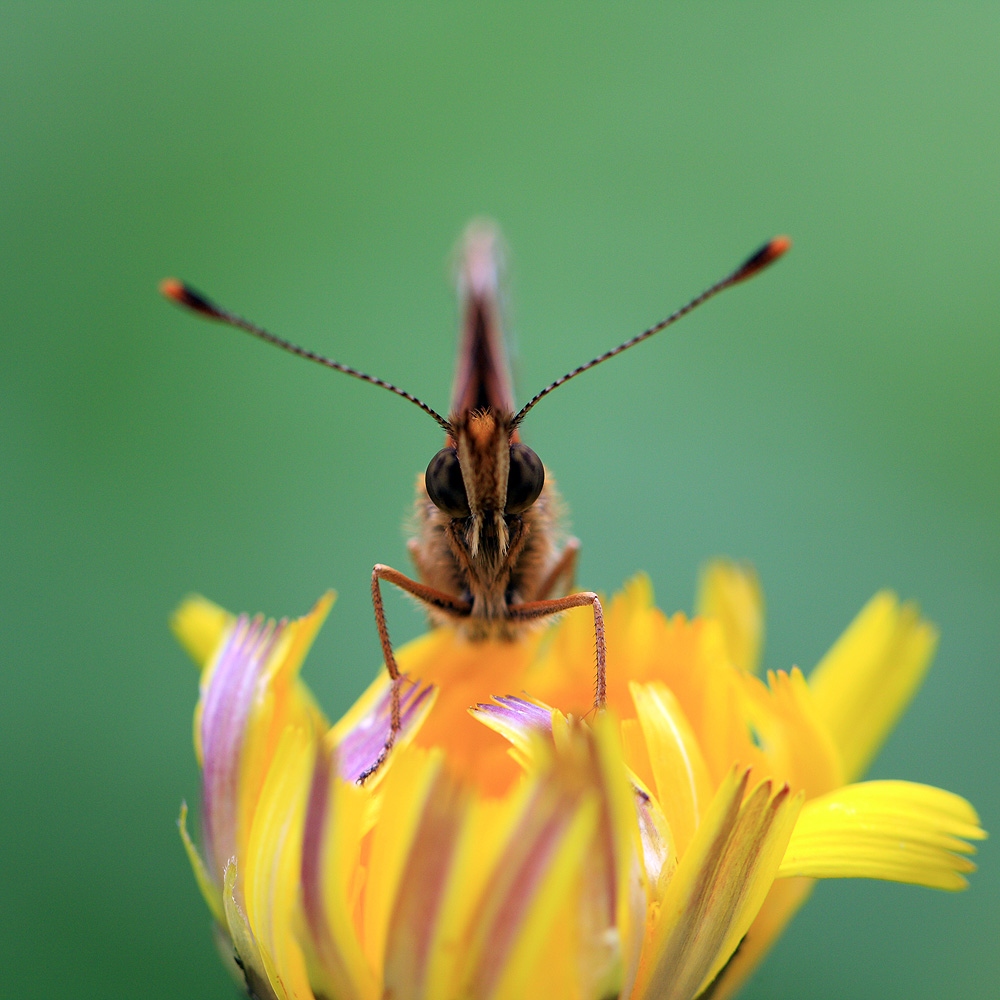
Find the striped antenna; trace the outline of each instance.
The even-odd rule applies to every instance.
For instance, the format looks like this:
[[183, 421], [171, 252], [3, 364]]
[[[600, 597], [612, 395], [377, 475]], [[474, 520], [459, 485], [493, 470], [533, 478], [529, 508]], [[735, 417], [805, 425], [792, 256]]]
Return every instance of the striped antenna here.
[[651, 337], [674, 323], [722, 291], [755, 276], [786, 253], [792, 241], [784, 235], [771, 240], [746, 259], [739, 267], [666, 318], [638, 335], [560, 377], [535, 395], [514, 417], [512, 426], [516, 428], [532, 408], [543, 398], [557, 388], [579, 375]]
[[449, 422], [436, 411], [414, 395], [388, 382], [299, 346], [264, 329], [220, 307], [186, 284], [174, 278], [169, 278], [160, 283], [160, 291], [167, 298], [195, 313], [240, 329], [264, 341], [297, 356], [387, 390], [413, 403], [436, 421], [446, 433], [451, 434], [452, 428]]

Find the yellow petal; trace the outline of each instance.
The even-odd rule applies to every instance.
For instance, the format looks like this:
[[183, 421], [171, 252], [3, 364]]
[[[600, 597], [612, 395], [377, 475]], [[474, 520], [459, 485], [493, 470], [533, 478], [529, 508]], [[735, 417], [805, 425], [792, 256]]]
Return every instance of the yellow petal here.
[[761, 908], [740, 944], [712, 985], [711, 1000], [728, 1000], [736, 994], [768, 952], [775, 941], [798, 910], [808, 898], [816, 881], [808, 878], [779, 878], [772, 884]]
[[263, 959], [243, 908], [238, 899], [237, 863], [235, 858], [230, 858], [224, 870], [223, 885], [223, 898], [228, 929], [245, 985], [250, 995], [265, 1000], [287, 1000], [287, 994], [275, 992], [265, 971]]
[[[772, 783], [767, 781], [758, 786], [743, 804], [737, 829], [734, 835], [735, 848], [727, 878], [748, 880], [736, 907], [729, 916], [721, 914], [729, 923], [727, 934], [713, 964], [698, 989], [699, 994], [716, 979], [740, 945], [757, 916], [772, 886], [804, 800], [803, 792], [792, 796], [786, 784], [772, 795]], [[747, 862], [752, 868], [751, 874], [746, 871]], [[756, 841], [756, 849], [751, 846]]]
[[758, 577], [751, 566], [724, 560], [715, 560], [706, 566], [702, 572], [696, 606], [696, 614], [713, 618], [721, 625], [731, 662], [740, 669], [753, 673], [758, 672], [764, 637], [764, 600]]
[[770, 782], [762, 782], [742, 802], [749, 771], [738, 776], [733, 770], [722, 783], [688, 849], [682, 857], [664, 897], [647, 944], [637, 997], [661, 1000], [689, 1000], [705, 988], [724, 966], [758, 911], [773, 880], [802, 800], [790, 795], [786, 786], [773, 795]]
[[191, 595], [184, 600], [171, 617], [170, 625], [178, 640], [199, 667], [204, 667], [218, 646], [225, 631], [234, 622], [234, 616], [223, 608], [199, 595]]
[[768, 672], [766, 685], [754, 677], [744, 677], [745, 689], [748, 696], [748, 714], [756, 732], [765, 758], [768, 776], [788, 782], [795, 790], [803, 790], [809, 798], [824, 794], [844, 783], [839, 752], [820, 714], [809, 686], [797, 667], [790, 672]]
[[311, 982], [319, 995], [349, 1000], [374, 1000], [378, 995], [376, 978], [366, 962], [354, 916], [353, 881], [360, 868], [362, 839], [367, 830], [366, 814], [371, 800], [370, 790], [338, 777], [338, 765], [328, 740], [318, 754], [314, 770], [304, 830], [301, 880], [303, 915], [307, 930], [305, 937]]
[[509, 843], [494, 885], [488, 889], [488, 905], [483, 913], [477, 944], [472, 954], [476, 955], [467, 995], [490, 1000], [522, 1000], [529, 990], [531, 973], [542, 952], [567, 895], [585, 869], [588, 849], [592, 846], [598, 815], [598, 805], [595, 794], [589, 794], [574, 802], [547, 789], [531, 806], [532, 817], [526, 817], [523, 839]]
[[566, 996], [592, 996], [599, 985], [615, 996], [621, 984], [621, 947], [616, 925], [615, 837], [602, 795], [602, 740], [618, 740], [614, 725], [598, 736], [578, 722], [551, 741], [541, 735], [531, 757], [536, 763], [510, 799], [514, 807], [507, 815], [499, 851], [474, 909], [470, 913], [466, 938], [454, 949], [460, 964], [454, 987], [435, 995], [473, 997], [479, 1000], [505, 1000], [536, 995], [535, 983], [563, 983], [559, 992]]
[[[600, 807], [596, 842], [589, 854], [588, 873], [563, 896], [562, 908], [551, 927], [560, 940], [549, 940], [529, 978], [534, 991], [544, 992], [542, 983], [562, 983], [561, 992], [575, 995], [569, 984], [578, 983], [583, 996], [627, 993], [634, 978], [644, 934], [645, 914], [649, 897], [635, 796], [622, 754], [618, 723], [610, 712], [601, 713], [589, 728], [538, 701], [497, 695], [490, 704], [476, 706], [474, 717], [512, 742], [512, 752], [530, 776], [551, 766], [553, 749], [557, 758], [577, 759], [585, 780], [593, 784], [599, 795]], [[658, 821], [666, 827], [656, 806]], [[513, 829], [510, 836], [521, 836]], [[658, 875], [662, 862], [655, 866]]]
[[501, 800], [477, 798], [470, 803], [455, 847], [452, 874], [439, 910], [425, 978], [425, 994], [429, 999], [454, 996], [457, 990], [462, 955], [467, 951], [467, 943], [484, 890], [510, 837], [514, 834], [529, 790], [527, 783]]
[[643, 685], [632, 683], [630, 689], [646, 745], [659, 805], [670, 827], [678, 855], [684, 855], [713, 793], [708, 771], [692, 729], [673, 693], [661, 682]]
[[915, 603], [900, 604], [895, 594], [883, 590], [871, 599], [810, 675], [809, 682], [818, 709], [840, 752], [846, 779], [851, 781], [865, 771], [919, 686], [935, 651], [939, 633], [933, 626], [921, 618]]
[[470, 804], [470, 794], [442, 767], [434, 772], [432, 786], [428, 789], [405, 863], [405, 876], [399, 881], [389, 920], [385, 948], [383, 995], [399, 1000], [420, 1000], [431, 995], [425, 990], [433, 952], [442, 946], [438, 939], [439, 919], [449, 888], [455, 888], [455, 862], [459, 857]]
[[286, 625], [262, 672], [246, 728], [246, 734], [242, 749], [239, 773], [239, 824], [241, 829], [249, 829], [251, 812], [255, 809], [264, 777], [268, 772], [278, 744], [289, 726], [301, 728], [316, 742], [327, 727], [326, 721], [308, 689], [297, 676], [306, 655], [334, 601], [334, 594], [328, 591], [306, 615]]
[[[634, 791], [629, 780], [617, 732], [619, 725], [610, 713], [603, 713], [594, 722], [596, 747], [601, 768], [605, 821], [611, 833], [612, 873], [616, 887], [614, 910], [620, 954], [621, 978], [617, 991], [624, 996], [629, 995], [637, 975], [651, 890], [647, 882], [645, 864], [641, 863], [644, 851]], [[606, 932], [599, 928], [600, 937], [607, 937]]]
[[389, 923], [399, 886], [406, 873], [405, 865], [427, 801], [443, 768], [444, 756], [442, 751], [425, 751], [410, 746], [395, 752], [392, 767], [383, 782], [380, 815], [374, 831], [365, 889], [363, 924], [363, 944], [367, 961], [372, 969], [381, 970], [384, 964]]
[[963, 875], [976, 867], [963, 855], [975, 852], [973, 846], [966, 841], [985, 838], [974, 809], [961, 797], [933, 787], [903, 781], [877, 781], [846, 786], [810, 802], [803, 808], [778, 874], [784, 877], [804, 875], [817, 878], [868, 877], [917, 884], [934, 888], [956, 890], [968, 885]]
[[218, 886], [209, 876], [205, 863], [193, 842], [188, 832], [186, 822], [188, 810], [186, 802], [182, 802], [178, 823], [181, 838], [199, 888], [216, 920], [221, 924], [226, 923], [223, 905], [223, 900]]
[[266, 974], [276, 995], [291, 1000], [313, 1000], [314, 995], [309, 984], [302, 950], [293, 933], [293, 917], [298, 903], [303, 821], [315, 749], [312, 735], [301, 728], [288, 726], [280, 740], [259, 797], [242, 866], [243, 894], [247, 922], [255, 938]]

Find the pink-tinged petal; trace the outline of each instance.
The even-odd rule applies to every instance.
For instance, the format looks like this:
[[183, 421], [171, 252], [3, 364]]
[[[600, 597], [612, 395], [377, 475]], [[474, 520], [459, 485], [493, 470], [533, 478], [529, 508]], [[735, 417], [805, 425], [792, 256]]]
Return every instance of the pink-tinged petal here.
[[552, 708], [542, 703], [514, 696], [494, 696], [492, 703], [476, 705], [476, 713], [492, 719], [502, 720], [510, 730], [529, 736], [535, 731], [552, 732]]
[[635, 964], [637, 930], [643, 926], [646, 903], [636, 817], [617, 738], [617, 723], [599, 718], [594, 729], [569, 720], [559, 725], [553, 739], [539, 733], [528, 756], [533, 761], [523, 784], [493, 824], [500, 837], [486, 839], [493, 859], [476, 903], [465, 920], [466, 932], [455, 939], [451, 950], [462, 958], [458, 974], [440, 994], [504, 1000], [532, 996], [564, 995], [586, 997], [618, 995]]
[[250, 622], [246, 616], [240, 616], [218, 653], [208, 683], [202, 694], [201, 743], [203, 750], [202, 815], [204, 846], [210, 873], [221, 881], [227, 860], [237, 855], [238, 844], [239, 796], [243, 746], [258, 681], [270, 656], [286, 627], [286, 623], [275, 624], [258, 618]]
[[[600, 715], [589, 728], [540, 702], [524, 698], [495, 696], [491, 703], [477, 705], [471, 714], [513, 743], [512, 752], [530, 776], [551, 768], [553, 759], [575, 760], [597, 794], [598, 818], [593, 844], [589, 848], [586, 874], [561, 903], [566, 928], [558, 932], [565, 940], [544, 951], [543, 968], [531, 970], [531, 980], [538, 989], [539, 976], [562, 979], [562, 992], [572, 980], [604, 994], [630, 986], [636, 972], [645, 926], [645, 914], [649, 899], [639, 816], [622, 754], [617, 723], [608, 715]], [[561, 970], [553, 956], [553, 947], [570, 966]], [[653, 836], [661, 828], [651, 827]]]
[[509, 741], [512, 745], [511, 754], [522, 767], [526, 768], [530, 765], [531, 749], [539, 733], [549, 737], [553, 735], [553, 709], [544, 703], [513, 696], [494, 696], [492, 702], [479, 704], [468, 710], [473, 717]]
[[[355, 781], [376, 761], [383, 750], [391, 729], [391, 688], [386, 686], [364, 714], [356, 719], [350, 728], [335, 731], [338, 773], [344, 780]], [[403, 677], [400, 699], [400, 718], [402, 727], [395, 740], [395, 752], [405, 746], [419, 728], [433, 705], [436, 695], [436, 687]], [[391, 754], [389, 762], [377, 772], [370, 783], [373, 788], [384, 776], [391, 763]]]
[[439, 924], [449, 888], [453, 888], [456, 861], [460, 854], [463, 834], [469, 813], [471, 795], [444, 769], [438, 769], [428, 790], [405, 864], [405, 876], [399, 883], [388, 926], [384, 966], [383, 995], [398, 1000], [415, 1000], [431, 996], [427, 989], [429, 966], [435, 944], [439, 944]]
[[306, 945], [311, 978], [319, 994], [344, 1000], [361, 1000], [377, 995], [376, 981], [365, 960], [360, 940], [352, 917], [351, 874], [360, 866], [360, 847], [364, 829], [365, 815], [370, 799], [369, 793], [338, 777], [334, 751], [321, 746], [316, 758], [303, 835], [301, 879], [303, 913], [308, 931]]
[[554, 780], [543, 780], [532, 790], [504, 852], [485, 889], [484, 896], [472, 924], [474, 936], [464, 955], [467, 968], [461, 995], [489, 1000], [526, 996], [529, 976], [572, 884], [578, 879], [594, 835], [598, 818], [598, 805], [595, 794], [582, 794], [562, 787]]
[[786, 786], [773, 795], [770, 782], [762, 782], [744, 799], [749, 771], [738, 776], [734, 770], [723, 782], [667, 888], [645, 952], [637, 997], [659, 1000], [690, 1000], [698, 995], [722, 969], [757, 913], [771, 885], [802, 800], [791, 796]]
[[370, 968], [381, 973], [384, 965], [389, 924], [399, 887], [407, 875], [406, 863], [430, 794], [445, 763], [443, 751], [425, 751], [411, 746], [393, 753], [391, 765], [378, 789], [378, 820], [374, 827], [367, 851], [366, 871], [360, 927], [360, 933], [366, 961]]

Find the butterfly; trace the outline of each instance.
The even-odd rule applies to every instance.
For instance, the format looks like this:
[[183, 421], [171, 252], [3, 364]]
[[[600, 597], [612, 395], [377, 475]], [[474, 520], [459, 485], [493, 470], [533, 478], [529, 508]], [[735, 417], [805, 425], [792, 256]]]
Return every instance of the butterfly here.
[[431, 458], [417, 492], [415, 507], [416, 536], [408, 542], [417, 580], [387, 565], [378, 564], [372, 569], [371, 590], [376, 626], [392, 688], [389, 732], [380, 754], [358, 779], [363, 783], [383, 766], [400, 731], [401, 675], [394, 655], [382, 598], [382, 583], [394, 585], [420, 601], [434, 624], [451, 624], [471, 640], [512, 639], [533, 624], [575, 608], [589, 608], [593, 616], [596, 663], [593, 706], [599, 711], [605, 704], [607, 650], [602, 606], [597, 593], [573, 590], [579, 543], [575, 538], [557, 545], [560, 503], [554, 485], [538, 455], [521, 440], [521, 423], [540, 401], [568, 381], [657, 334], [721, 292], [758, 274], [788, 251], [791, 241], [782, 235], [767, 242], [730, 273], [658, 323], [553, 381], [517, 410], [501, 326], [499, 236], [493, 226], [476, 222], [465, 232], [460, 256], [459, 291], [462, 321], [450, 409], [446, 418], [414, 395], [390, 383], [292, 343], [224, 309], [182, 281], [166, 279], [159, 288], [167, 298], [199, 315], [240, 329], [289, 352], [387, 390], [413, 403], [438, 423], [445, 435], [444, 446]]

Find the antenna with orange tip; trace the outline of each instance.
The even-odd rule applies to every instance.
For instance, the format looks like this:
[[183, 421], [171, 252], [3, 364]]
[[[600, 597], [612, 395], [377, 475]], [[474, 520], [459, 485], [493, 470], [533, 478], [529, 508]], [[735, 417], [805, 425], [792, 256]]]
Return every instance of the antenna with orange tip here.
[[737, 268], [659, 323], [612, 349], [569, 372], [553, 382], [534, 396], [514, 417], [512, 426], [517, 427], [532, 408], [543, 398], [555, 389], [584, 372], [635, 346], [674, 323], [725, 289], [754, 277], [785, 254], [791, 246], [791, 240], [786, 236], [778, 236], [769, 241], [751, 255]]
[[167, 298], [191, 311], [213, 320], [238, 328], [264, 341], [300, 357], [385, 389], [411, 402], [433, 418], [449, 434], [453, 433], [450, 423], [436, 411], [417, 397], [393, 384], [299, 346], [264, 329], [222, 308], [188, 285], [174, 278], [167, 278], [160, 283], [159, 290]]

